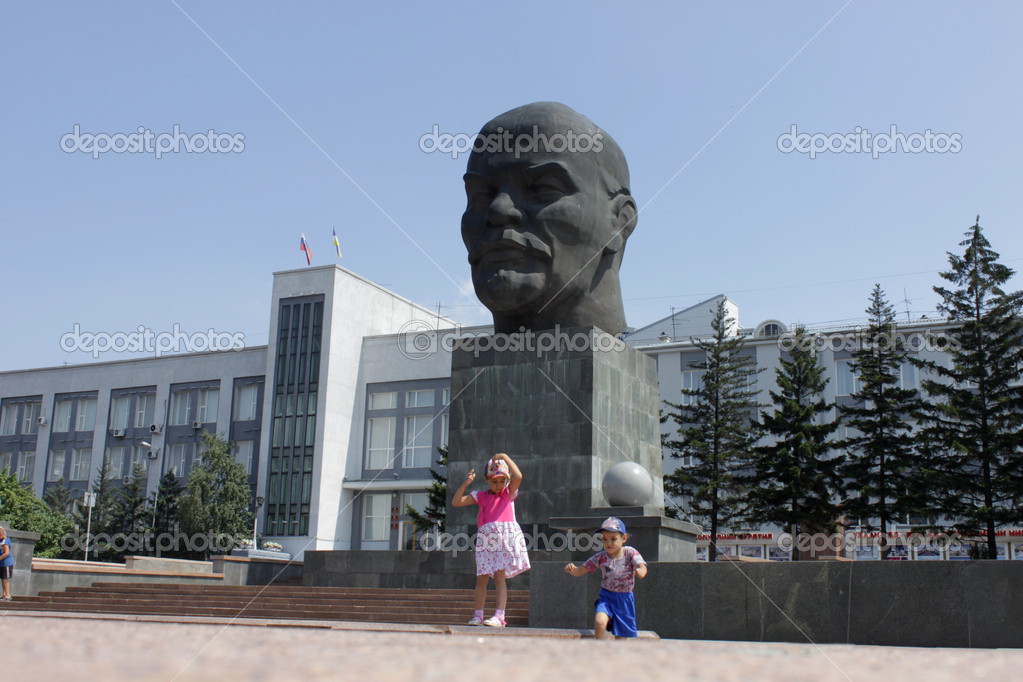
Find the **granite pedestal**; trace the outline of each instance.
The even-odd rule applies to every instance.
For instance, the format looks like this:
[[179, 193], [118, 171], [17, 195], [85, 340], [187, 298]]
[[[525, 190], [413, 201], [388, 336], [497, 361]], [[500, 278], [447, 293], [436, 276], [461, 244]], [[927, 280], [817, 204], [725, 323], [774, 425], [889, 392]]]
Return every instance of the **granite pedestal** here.
[[[664, 511], [659, 438], [659, 399], [655, 361], [595, 327], [478, 338], [453, 350], [448, 460], [449, 494], [453, 494], [471, 467], [480, 473], [489, 457], [498, 452], [508, 452], [523, 472], [524, 478], [516, 508], [517, 519], [523, 528], [534, 525], [547, 530], [551, 518], [587, 516], [591, 508], [608, 506], [601, 489], [602, 477], [611, 466], [624, 461], [636, 462], [650, 473], [655, 483], [649, 510], [656, 515]], [[473, 532], [475, 525], [476, 507], [448, 508], [448, 532]]]

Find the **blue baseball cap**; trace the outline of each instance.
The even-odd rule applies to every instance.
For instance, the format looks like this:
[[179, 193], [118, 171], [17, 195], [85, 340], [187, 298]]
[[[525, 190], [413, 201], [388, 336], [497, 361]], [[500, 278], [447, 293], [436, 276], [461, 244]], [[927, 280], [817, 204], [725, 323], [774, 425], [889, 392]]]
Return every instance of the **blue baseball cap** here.
[[623, 521], [616, 517], [609, 517], [600, 526], [599, 530], [603, 531], [604, 530], [616, 532], [623, 534], [626, 534], [626, 527]]

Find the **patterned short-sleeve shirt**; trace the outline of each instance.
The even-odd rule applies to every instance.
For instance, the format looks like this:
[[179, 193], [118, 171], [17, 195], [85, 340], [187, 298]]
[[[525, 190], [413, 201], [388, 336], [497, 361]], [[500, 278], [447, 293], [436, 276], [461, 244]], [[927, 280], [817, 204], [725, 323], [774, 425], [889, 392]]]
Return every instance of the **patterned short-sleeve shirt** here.
[[601, 587], [612, 592], [632, 592], [635, 584], [635, 568], [646, 563], [638, 551], [626, 545], [617, 559], [611, 559], [606, 551], [602, 550], [584, 562], [583, 567], [591, 573], [600, 568], [602, 575]]

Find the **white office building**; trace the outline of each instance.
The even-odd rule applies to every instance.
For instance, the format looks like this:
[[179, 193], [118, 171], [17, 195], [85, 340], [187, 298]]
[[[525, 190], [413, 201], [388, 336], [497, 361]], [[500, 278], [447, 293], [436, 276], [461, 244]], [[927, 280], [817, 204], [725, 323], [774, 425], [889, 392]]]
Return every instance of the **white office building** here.
[[[146, 467], [149, 493], [155, 491], [160, 477], [171, 469], [184, 481], [198, 455], [204, 430], [233, 441], [237, 458], [248, 469], [254, 498], [266, 498], [258, 518], [260, 533], [300, 559], [305, 550], [410, 548], [412, 544], [411, 526], [404, 512], [407, 504], [423, 510], [438, 447], [446, 444], [451, 361], [446, 338], [468, 330], [345, 269], [332, 265], [274, 273], [268, 344], [262, 346], [16, 371], [0, 372], [0, 470], [9, 470], [39, 494], [62, 478], [73, 491], [86, 490], [106, 456], [115, 482], [128, 478], [136, 463]], [[688, 365], [703, 358], [690, 339], [708, 335], [717, 296], [631, 333], [625, 340], [656, 360], [662, 399], [679, 402], [681, 388], [697, 386], [700, 373]], [[748, 330], [736, 324], [734, 333], [748, 335], [747, 351], [764, 370], [757, 378], [764, 397], [772, 386], [787, 330], [781, 322], [770, 319]], [[840, 402], [856, 389], [842, 330], [821, 330], [829, 340], [820, 356], [830, 378], [828, 397]], [[732, 552], [751, 558], [779, 559], [777, 532], [769, 529], [733, 529], [718, 540]], [[1023, 556], [1009, 529], [1003, 546], [1006, 556]], [[908, 333], [933, 328], [923, 321], [899, 328]], [[903, 385], [916, 386], [916, 373], [907, 365]], [[686, 462], [665, 458], [667, 471]], [[738, 308], [728, 300], [730, 314], [738, 321]]]

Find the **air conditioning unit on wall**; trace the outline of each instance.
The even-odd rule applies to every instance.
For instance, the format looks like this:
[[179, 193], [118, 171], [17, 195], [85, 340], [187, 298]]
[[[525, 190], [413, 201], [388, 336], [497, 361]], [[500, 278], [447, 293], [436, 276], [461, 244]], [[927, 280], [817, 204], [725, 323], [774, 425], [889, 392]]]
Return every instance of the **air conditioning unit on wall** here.
[[124, 438], [126, 434], [126, 429], [120, 428], [116, 428], [112, 430], [112, 435], [116, 438]]
[[202, 429], [204, 425], [203, 422], [199, 421], [193, 421], [192, 424], [192, 428], [195, 429]]
[[160, 434], [162, 431], [162, 426], [154, 423], [150, 425], [149, 429], [151, 433], [156, 434]]

